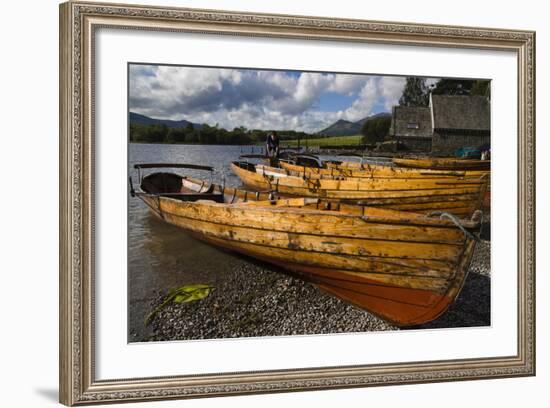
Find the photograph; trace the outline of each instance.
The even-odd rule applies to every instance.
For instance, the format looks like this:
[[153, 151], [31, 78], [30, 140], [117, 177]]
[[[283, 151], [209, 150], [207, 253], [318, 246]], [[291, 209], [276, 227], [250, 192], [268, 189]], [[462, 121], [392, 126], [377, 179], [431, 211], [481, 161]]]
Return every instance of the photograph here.
[[412, 8], [413, 13], [398, 13], [403, 8], [378, 6], [306, 10], [232, 9], [157, 4], [108, 4], [74, 0], [59, 5], [59, 143], [58, 184], [59, 224], [58, 257], [59, 401], [67, 406], [94, 404], [270, 394], [322, 391], [324, 396], [345, 388], [377, 387], [369, 396], [400, 388], [422, 393], [428, 383], [440, 383], [441, 393], [432, 395], [434, 402], [446, 398], [449, 389], [471, 381], [536, 375], [535, 194], [536, 28], [497, 19], [492, 8], [482, 6], [486, 19], [477, 20], [478, 12], [462, 17], [429, 18], [434, 8]]
[[491, 78], [456, 78], [349, 72], [329, 72], [128, 62], [127, 66], [128, 238], [128, 343], [414, 330], [491, 326]]

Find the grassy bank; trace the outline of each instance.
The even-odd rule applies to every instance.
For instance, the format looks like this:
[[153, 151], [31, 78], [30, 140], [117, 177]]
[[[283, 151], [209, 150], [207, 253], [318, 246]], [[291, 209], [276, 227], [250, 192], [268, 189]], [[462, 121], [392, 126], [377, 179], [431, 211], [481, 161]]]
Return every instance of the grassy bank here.
[[[362, 135], [354, 135], [352, 136], [341, 136], [327, 137], [307, 139], [307, 145], [310, 146], [332, 146], [349, 145], [349, 146], [361, 144]], [[285, 146], [294, 147], [298, 146], [298, 140], [281, 140], [281, 146]], [[300, 142], [301, 147], [306, 145], [306, 140], [302, 139]]]

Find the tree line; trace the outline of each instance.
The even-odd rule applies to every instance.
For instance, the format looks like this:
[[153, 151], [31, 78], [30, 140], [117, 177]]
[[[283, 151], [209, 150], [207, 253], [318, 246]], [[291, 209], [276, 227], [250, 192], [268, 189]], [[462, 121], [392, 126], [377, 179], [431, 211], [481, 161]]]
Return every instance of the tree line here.
[[[248, 129], [244, 127], [237, 127], [232, 130], [227, 130], [217, 126], [211, 126], [204, 124], [196, 128], [190, 122], [187, 126], [179, 128], [170, 128], [164, 124], [145, 125], [139, 124], [130, 124], [130, 141], [137, 143], [182, 144], [205, 144], [228, 145], [242, 145], [262, 143], [266, 141], [267, 135], [273, 130]], [[291, 130], [277, 131], [280, 140], [287, 140], [304, 139], [313, 135], [304, 132], [300, 132]]]
[[367, 120], [363, 125], [361, 130], [362, 138], [362, 143], [366, 145], [372, 145], [378, 142], [384, 141], [388, 135], [391, 124], [391, 116], [383, 116]]

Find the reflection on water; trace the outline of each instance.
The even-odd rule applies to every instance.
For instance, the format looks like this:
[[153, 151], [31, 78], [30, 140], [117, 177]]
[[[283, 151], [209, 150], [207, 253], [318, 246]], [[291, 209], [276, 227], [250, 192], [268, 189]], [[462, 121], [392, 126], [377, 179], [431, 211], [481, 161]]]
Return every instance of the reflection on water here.
[[[215, 285], [223, 279], [224, 274], [245, 261], [193, 239], [179, 229], [162, 221], [150, 213], [146, 205], [137, 198], [130, 198], [128, 207], [128, 342], [141, 341], [148, 333], [143, 321], [151, 310], [150, 301], [160, 291], [165, 293], [170, 289], [192, 283], [207, 283]], [[159, 163], [190, 163], [214, 166], [216, 170], [213, 176], [218, 183], [224, 177], [228, 185], [239, 185], [238, 178], [231, 174], [230, 167], [231, 161], [238, 159], [242, 149], [238, 146], [206, 146], [129, 144], [129, 173], [137, 186], [137, 174], [133, 168], [133, 164], [150, 162]], [[210, 179], [209, 172], [185, 170], [174, 170], [192, 176]], [[251, 147], [246, 147], [248, 153]]]

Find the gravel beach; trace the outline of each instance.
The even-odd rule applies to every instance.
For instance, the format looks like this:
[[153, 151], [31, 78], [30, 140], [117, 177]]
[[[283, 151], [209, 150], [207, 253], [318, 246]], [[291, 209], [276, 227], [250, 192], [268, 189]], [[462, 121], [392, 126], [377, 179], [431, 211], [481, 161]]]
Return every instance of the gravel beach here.
[[[266, 266], [246, 262], [230, 271], [230, 276], [206, 298], [195, 302], [167, 305], [150, 322], [150, 335], [143, 341], [159, 341], [289, 335], [320, 334], [354, 332], [398, 330], [398, 328], [365, 311], [348, 304], [323, 292], [311, 284]], [[482, 240], [477, 246], [465, 285], [455, 303], [437, 320], [413, 328], [441, 328], [483, 326], [490, 326], [490, 241]], [[162, 302], [166, 294], [159, 292], [150, 305], [152, 310]]]

